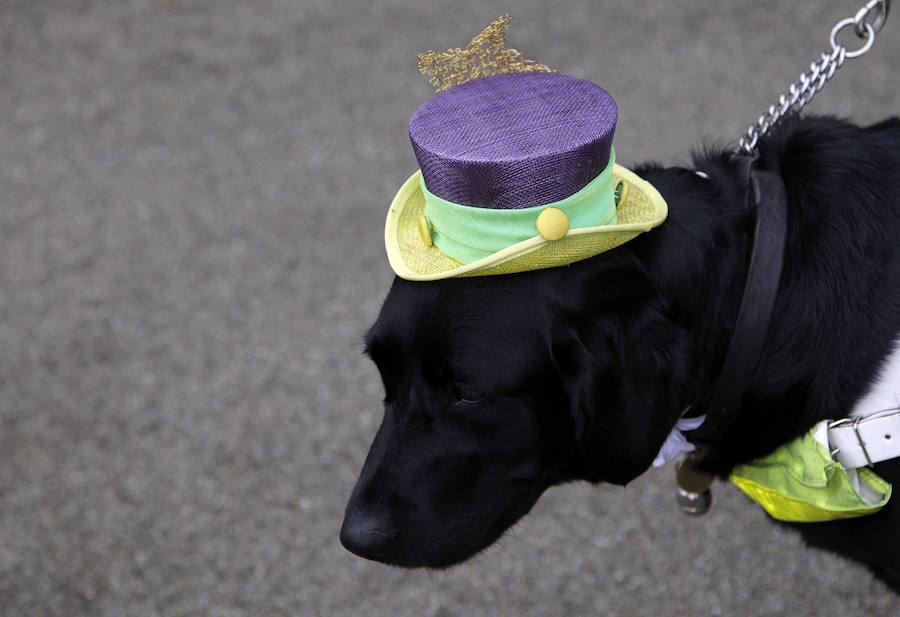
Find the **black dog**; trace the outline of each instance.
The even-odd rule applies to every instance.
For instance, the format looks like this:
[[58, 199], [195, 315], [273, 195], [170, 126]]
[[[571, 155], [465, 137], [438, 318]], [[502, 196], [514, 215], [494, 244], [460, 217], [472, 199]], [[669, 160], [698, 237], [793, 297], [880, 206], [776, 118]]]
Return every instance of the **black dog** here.
[[[441, 567], [460, 562], [489, 545], [530, 509], [547, 487], [572, 480], [626, 484], [648, 468], [683, 409], [710, 396], [740, 304], [755, 214], [745, 206], [746, 187], [731, 156], [713, 152], [694, 161], [708, 180], [690, 170], [645, 166], [636, 172], [656, 186], [670, 206], [669, 219], [659, 228], [605, 254], [566, 267], [506, 276], [462, 278], [428, 283], [395, 280], [365, 348], [379, 369], [385, 386], [385, 414], [347, 508], [341, 536], [344, 546], [358, 555], [395, 565]], [[791, 121], [761, 143], [758, 167], [781, 174], [789, 199], [789, 226], [783, 277], [763, 357], [740, 416], [706, 460], [712, 470], [724, 476], [736, 464], [757, 458], [805, 432], [818, 420], [845, 417], [871, 385], [900, 337], [900, 118], [863, 128], [836, 119], [813, 117]], [[895, 498], [880, 513], [863, 518], [799, 526], [810, 543], [860, 560], [900, 591], [900, 509]], [[900, 458], [877, 465], [875, 471], [891, 483], [900, 482]]]

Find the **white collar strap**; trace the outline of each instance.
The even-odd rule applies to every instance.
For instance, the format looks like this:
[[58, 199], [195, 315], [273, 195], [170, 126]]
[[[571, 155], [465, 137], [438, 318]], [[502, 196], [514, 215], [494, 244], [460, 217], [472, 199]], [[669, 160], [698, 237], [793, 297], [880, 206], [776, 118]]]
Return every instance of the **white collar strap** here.
[[828, 424], [828, 443], [835, 459], [848, 469], [854, 469], [891, 459], [900, 457], [900, 407], [877, 412], [863, 417], [846, 418]]

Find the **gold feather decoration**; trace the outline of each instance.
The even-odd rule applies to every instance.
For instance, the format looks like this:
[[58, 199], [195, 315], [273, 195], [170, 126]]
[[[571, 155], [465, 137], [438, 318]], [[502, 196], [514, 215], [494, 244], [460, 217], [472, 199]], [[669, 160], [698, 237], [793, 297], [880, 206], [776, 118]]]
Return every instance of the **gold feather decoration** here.
[[526, 59], [517, 49], [506, 48], [506, 31], [511, 20], [509, 15], [505, 14], [493, 22], [479, 34], [473, 38], [466, 48], [457, 48], [441, 52], [430, 51], [418, 55], [419, 69], [422, 74], [427, 76], [435, 91], [439, 92], [474, 79], [505, 73], [522, 72], [554, 72], [554, 70], [538, 62]]

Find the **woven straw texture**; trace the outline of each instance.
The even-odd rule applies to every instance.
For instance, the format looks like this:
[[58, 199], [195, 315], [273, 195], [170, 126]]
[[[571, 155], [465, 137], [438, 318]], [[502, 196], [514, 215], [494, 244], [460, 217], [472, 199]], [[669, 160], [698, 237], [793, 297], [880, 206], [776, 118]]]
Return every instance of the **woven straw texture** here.
[[409, 122], [410, 139], [427, 187], [434, 194], [450, 202], [476, 207], [505, 209], [534, 207], [561, 200], [577, 192], [598, 175], [608, 164], [617, 118], [616, 102], [607, 91], [592, 82], [557, 73], [511, 73], [479, 79], [456, 86], [431, 98], [414, 113]]
[[[617, 211], [617, 223], [594, 233], [579, 235], [569, 235], [558, 241], [541, 243], [529, 251], [504, 262], [486, 268], [465, 273], [460, 276], [474, 276], [507, 274], [567, 265], [612, 249], [636, 237], [642, 230], [617, 230], [616, 226], [633, 225], [645, 225], [649, 228], [659, 223], [665, 216], [665, 207], [654, 203], [653, 199], [639, 187], [631, 184]], [[441, 253], [437, 247], [425, 247], [418, 231], [418, 219], [424, 212], [424, 200], [421, 190], [417, 188], [400, 207], [396, 241], [400, 256], [407, 268], [419, 274], [436, 274], [450, 271], [462, 267], [461, 263]], [[617, 172], [614, 176], [614, 182], [625, 180]]]

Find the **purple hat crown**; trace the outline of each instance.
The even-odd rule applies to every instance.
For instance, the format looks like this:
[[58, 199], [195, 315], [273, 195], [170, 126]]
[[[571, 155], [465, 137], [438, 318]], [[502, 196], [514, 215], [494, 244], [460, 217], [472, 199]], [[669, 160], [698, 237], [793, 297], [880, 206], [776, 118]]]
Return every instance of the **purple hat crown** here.
[[532, 72], [501, 74], [468, 81], [437, 94], [415, 112], [409, 122], [409, 134], [426, 186], [431, 193], [451, 202], [475, 207], [501, 209], [527, 208], [559, 201], [579, 191], [608, 166], [617, 118], [617, 108], [614, 98], [605, 90], [592, 82], [561, 74]]

